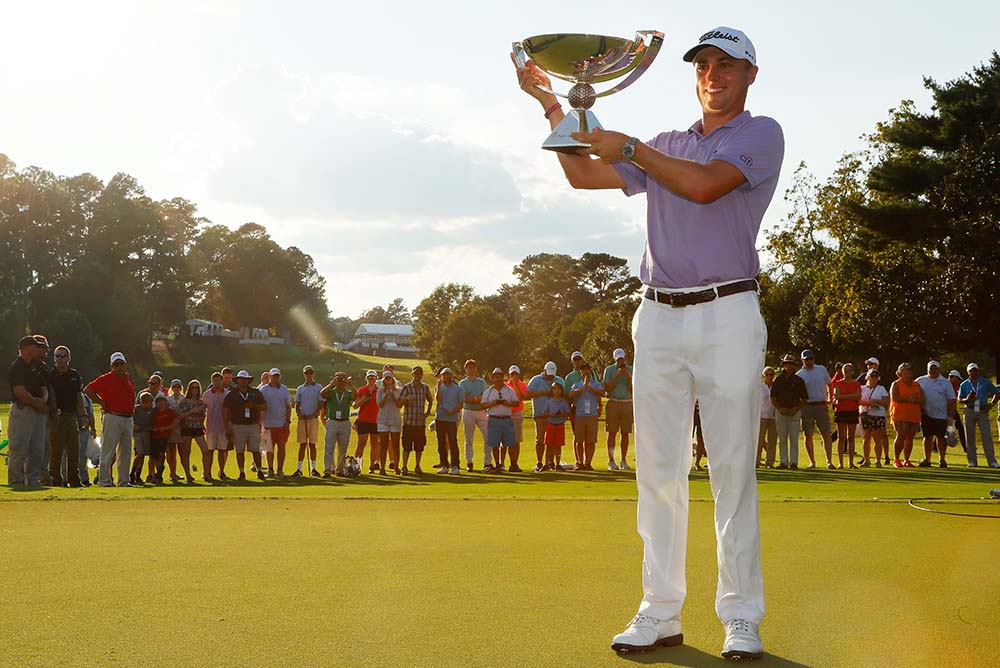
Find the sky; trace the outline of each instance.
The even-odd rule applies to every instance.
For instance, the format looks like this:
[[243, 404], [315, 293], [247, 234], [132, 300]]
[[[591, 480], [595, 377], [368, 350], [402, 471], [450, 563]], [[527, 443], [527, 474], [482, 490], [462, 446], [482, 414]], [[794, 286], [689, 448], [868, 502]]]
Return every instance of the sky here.
[[782, 178], [757, 242], [787, 214], [783, 198], [796, 165], [804, 161], [820, 180], [905, 98], [930, 108], [922, 77], [950, 81], [988, 59], [999, 45], [992, 32], [1000, 20], [1000, 3], [958, 1], [947, 4], [913, 1], [815, 3], [785, 2], [734, 3], [608, 2], [473, 2], [453, 0], [339, 2], [202, 0], [5, 3], [2, 26], [0, 149], [22, 168], [33, 164], [66, 176], [89, 172], [105, 180], [121, 171], [135, 176], [153, 199], [183, 197], [196, 203], [202, 216], [233, 228], [250, 221], [265, 225], [276, 242], [309, 252], [326, 281], [331, 315], [357, 317], [362, 310], [402, 297], [411, 309], [439, 283], [463, 281], [485, 295], [512, 279], [512, 268], [528, 254], [606, 252], [625, 257], [636, 272], [644, 245], [645, 200], [616, 192], [578, 193], [565, 184], [555, 156], [539, 148], [549, 130], [539, 105], [519, 90], [508, 55], [512, 41], [550, 32], [585, 32], [630, 37], [639, 29], [665, 32], [665, 44], [649, 70], [626, 91], [598, 100], [594, 110], [604, 127], [648, 139], [665, 130], [686, 128], [699, 118], [692, 67], [680, 58], [704, 31], [723, 24], [744, 30], [755, 43], [760, 71], [746, 105], [754, 115], [773, 116], [784, 129], [786, 149]]

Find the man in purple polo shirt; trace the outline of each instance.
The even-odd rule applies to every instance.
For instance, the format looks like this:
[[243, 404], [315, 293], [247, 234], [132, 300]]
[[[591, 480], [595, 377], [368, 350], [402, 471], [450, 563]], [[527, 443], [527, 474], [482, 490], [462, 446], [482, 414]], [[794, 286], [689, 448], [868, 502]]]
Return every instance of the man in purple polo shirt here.
[[[694, 66], [702, 118], [685, 131], [664, 132], [645, 144], [623, 133], [598, 130], [573, 136], [591, 145], [580, 155], [557, 154], [570, 185], [585, 189], [623, 189], [627, 195], [647, 193], [647, 242], [641, 266], [644, 298], [634, 318], [635, 363], [633, 380], [638, 497], [638, 529], [644, 543], [643, 596], [638, 612], [623, 633], [614, 637], [611, 647], [622, 654], [682, 643], [680, 615], [686, 592], [685, 569], [690, 444], [695, 398], [699, 401], [705, 438], [713, 454], [710, 476], [715, 503], [719, 566], [716, 610], [726, 630], [722, 656], [733, 660], [758, 658], [764, 652], [758, 629], [764, 610], [759, 538], [758, 499], [754, 467], [759, 424], [758, 370], [763, 367], [766, 332], [759, 308], [755, 278], [760, 269], [754, 241], [776, 187], [784, 151], [782, 128], [769, 117], [752, 117], [744, 108], [748, 90], [758, 72], [754, 47], [743, 32], [722, 26], [707, 33], [683, 57]], [[536, 86], [550, 86], [547, 78], [532, 62], [518, 72], [521, 87], [540, 102], [553, 128], [564, 117], [554, 97]]]

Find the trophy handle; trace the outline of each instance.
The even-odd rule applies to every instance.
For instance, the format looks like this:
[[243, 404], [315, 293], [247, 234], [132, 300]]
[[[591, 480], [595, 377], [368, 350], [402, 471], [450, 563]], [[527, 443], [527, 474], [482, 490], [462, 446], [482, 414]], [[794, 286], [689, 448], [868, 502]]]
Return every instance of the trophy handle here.
[[[603, 97], [620, 91], [634, 83], [649, 67], [657, 55], [663, 43], [664, 37], [664, 33], [657, 31], [650, 31], [638, 31], [636, 34], [636, 42], [642, 42], [645, 46], [645, 51], [640, 62], [627, 77], [615, 86], [607, 90], [597, 94], [596, 97]], [[648, 44], [646, 38], [649, 38]]]
[[[526, 51], [523, 46], [522, 42], [514, 42], [512, 45], [512, 50], [517, 67], [522, 68], [526, 67], [527, 62], [529, 59]], [[544, 86], [536, 85], [537, 88], [545, 92], [555, 95], [559, 97], [568, 98], [568, 94], [561, 93]]]

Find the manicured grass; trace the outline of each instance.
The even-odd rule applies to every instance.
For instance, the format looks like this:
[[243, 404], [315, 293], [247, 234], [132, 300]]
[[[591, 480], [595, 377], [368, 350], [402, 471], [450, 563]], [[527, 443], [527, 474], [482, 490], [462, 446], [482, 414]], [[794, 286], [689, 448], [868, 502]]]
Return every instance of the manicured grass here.
[[[609, 501], [434, 501], [257, 499], [238, 502], [163, 500], [143, 503], [9, 502], [0, 504], [6, 570], [0, 588], [7, 623], [0, 649], [0, 666], [259, 666], [568, 667], [624, 667], [638, 663], [688, 667], [721, 666], [722, 631], [713, 609], [716, 573], [711, 503], [692, 503], [688, 553], [688, 596], [684, 614], [685, 646], [624, 659], [609, 651], [610, 637], [626, 624], [639, 602], [641, 546], [634, 528], [634, 503]], [[994, 623], [1000, 582], [994, 560], [998, 535], [992, 521], [930, 515], [896, 504], [832, 503], [763, 503], [762, 542], [768, 612], [761, 630], [768, 654], [758, 667], [987, 666], [1000, 649]]]

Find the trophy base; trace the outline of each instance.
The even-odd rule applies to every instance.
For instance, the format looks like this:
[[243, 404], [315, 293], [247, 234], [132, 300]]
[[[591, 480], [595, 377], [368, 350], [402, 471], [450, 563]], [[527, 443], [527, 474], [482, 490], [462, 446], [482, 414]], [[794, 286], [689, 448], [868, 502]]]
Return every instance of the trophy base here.
[[556, 127], [542, 145], [543, 149], [569, 154], [578, 154], [580, 148], [589, 148], [590, 144], [579, 142], [571, 137], [571, 133], [582, 132], [587, 132], [597, 129], [603, 129], [593, 112], [586, 110], [571, 109]]

